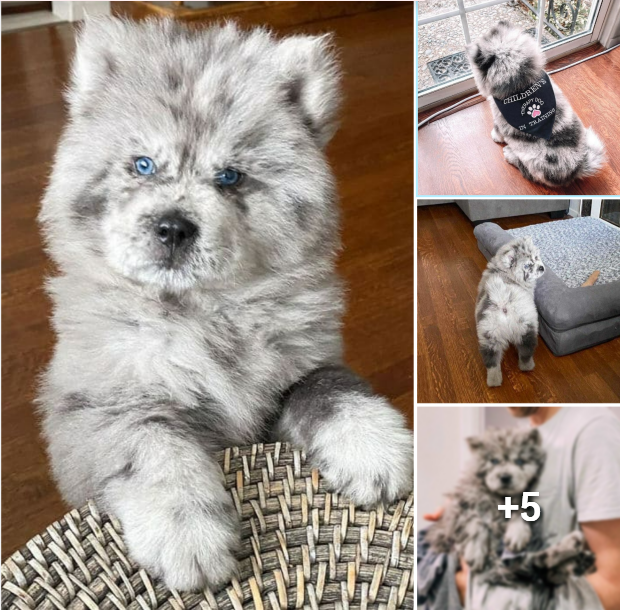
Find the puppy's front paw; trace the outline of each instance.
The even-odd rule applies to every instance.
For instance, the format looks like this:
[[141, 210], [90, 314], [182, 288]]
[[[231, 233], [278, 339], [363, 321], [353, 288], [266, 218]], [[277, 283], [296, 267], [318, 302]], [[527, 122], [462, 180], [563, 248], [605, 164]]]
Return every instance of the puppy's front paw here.
[[318, 467], [329, 488], [340, 493], [357, 505], [370, 508], [382, 501], [389, 503], [408, 494], [413, 489], [413, 437], [405, 425], [404, 418], [382, 398], [377, 396], [366, 397], [357, 394], [341, 396], [339, 400], [348, 402], [338, 405], [338, 415], [323, 423], [316, 432], [309, 452], [311, 461]]
[[520, 517], [511, 520], [508, 525], [504, 537], [504, 542], [509, 550], [513, 552], [519, 552], [525, 549], [525, 548], [530, 541], [532, 534], [530, 526]]
[[504, 157], [507, 162], [513, 165], [517, 165], [517, 157], [510, 147], [511, 146], [506, 146], [503, 150]]
[[164, 581], [168, 588], [186, 591], [198, 590], [207, 586], [216, 589], [230, 581], [237, 571], [237, 561], [234, 554], [239, 545], [240, 530], [236, 514], [232, 505], [189, 503], [185, 506], [156, 506], [156, 500], [149, 506], [143, 505], [144, 511], [123, 522], [125, 537], [131, 556], [152, 574]]
[[486, 545], [482, 544], [476, 538], [468, 541], [464, 549], [463, 558], [473, 572], [477, 573], [483, 571], [486, 564], [488, 552]]
[[531, 358], [527, 361], [523, 361], [519, 358], [519, 366], [520, 370], [525, 372], [533, 370], [535, 368], [535, 364], [533, 358]]
[[499, 132], [495, 126], [494, 127], [491, 132], [491, 136], [493, 140], [493, 141], [500, 144], [505, 142], [505, 141], [503, 137]]
[[487, 369], [487, 383], [488, 387], [497, 387], [502, 385], [503, 380], [502, 375], [501, 368], [497, 367], [493, 368]]

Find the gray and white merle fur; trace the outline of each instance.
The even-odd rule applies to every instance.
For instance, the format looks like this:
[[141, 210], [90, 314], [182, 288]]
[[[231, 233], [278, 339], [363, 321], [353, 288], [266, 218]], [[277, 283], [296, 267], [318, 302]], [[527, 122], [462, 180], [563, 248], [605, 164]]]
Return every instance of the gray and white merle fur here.
[[[92, 497], [121, 520], [131, 556], [170, 587], [187, 590], [224, 584], [235, 572], [240, 530], [234, 506], [224, 487], [214, 452], [228, 446], [278, 439], [304, 449], [329, 485], [359, 505], [371, 505], [407, 494], [412, 486], [413, 440], [402, 415], [343, 364], [341, 329], [344, 290], [334, 270], [339, 238], [336, 190], [323, 149], [335, 131], [340, 95], [338, 63], [329, 37], [299, 36], [277, 39], [262, 28], [244, 32], [232, 24], [194, 31], [171, 21], [134, 22], [106, 18], [87, 22], [80, 33], [68, 91], [69, 120], [60, 141], [40, 217], [47, 248], [59, 271], [47, 284], [54, 305], [53, 322], [57, 337], [54, 355], [40, 387], [39, 404], [53, 472], [65, 500], [75, 507]], [[215, 176], [231, 167], [244, 177], [235, 186], [222, 186]], [[140, 175], [134, 161], [141, 156], [152, 158], [156, 172]], [[174, 219], [178, 238], [170, 241], [160, 219]]]
[[487, 371], [487, 383], [490, 388], [502, 385], [501, 363], [504, 352], [510, 344], [516, 345], [519, 356], [519, 368], [523, 371], [532, 371], [535, 365], [533, 357], [538, 341], [538, 315], [534, 299], [535, 282], [545, 271], [538, 249], [529, 237], [515, 239], [501, 247], [488, 264], [479, 283], [475, 310], [476, 326], [480, 352]]
[[[568, 578], [589, 572], [594, 563], [593, 554], [588, 550], [583, 534], [579, 531], [572, 532], [553, 545], [546, 547], [538, 529], [522, 518], [521, 511], [513, 512], [509, 520], [497, 507], [510, 497], [510, 504], [521, 506], [524, 492], [535, 490], [545, 462], [545, 455], [538, 430], [487, 430], [480, 436], [467, 438], [472, 454], [472, 461], [459, 480], [454, 491], [450, 493], [442, 517], [428, 529], [427, 539], [434, 551], [442, 553], [456, 552], [468, 564], [473, 574], [482, 574], [486, 582], [500, 586], [523, 585], [531, 586], [537, 602], [533, 607], [545, 608], [552, 598], [549, 594], [553, 587], [563, 584]], [[519, 555], [510, 562], [503, 561], [501, 556], [502, 548]]]
[[507, 143], [503, 150], [506, 161], [517, 167], [526, 179], [551, 186], [566, 185], [577, 179], [597, 174], [605, 162], [605, 147], [591, 127], [586, 129], [557, 84], [551, 79], [556, 101], [556, 112], [551, 138], [547, 140], [520, 131], [509, 124], [496, 106], [493, 97], [501, 99], [523, 91], [540, 78], [545, 64], [544, 54], [535, 39], [520, 28], [501, 20], [494, 28], [468, 46], [467, 50], [474, 78], [480, 93], [487, 98], [493, 115], [494, 125], [491, 136], [496, 143]]

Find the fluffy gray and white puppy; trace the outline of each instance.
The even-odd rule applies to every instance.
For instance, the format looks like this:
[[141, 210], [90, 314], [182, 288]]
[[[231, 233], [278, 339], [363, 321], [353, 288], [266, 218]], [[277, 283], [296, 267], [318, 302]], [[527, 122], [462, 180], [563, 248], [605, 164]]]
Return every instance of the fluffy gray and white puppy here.
[[501, 362], [504, 352], [510, 343], [516, 346], [519, 356], [519, 366], [522, 371], [531, 371], [534, 367], [533, 355], [538, 342], [538, 315], [534, 299], [534, 292], [536, 281], [545, 271], [538, 249], [529, 237], [513, 240], [499, 249], [493, 258], [489, 261], [479, 284], [475, 310], [476, 326], [480, 352], [487, 370], [487, 383], [489, 387], [501, 386], [502, 380]]
[[[545, 455], [538, 430], [509, 430], [487, 430], [482, 436], [467, 438], [472, 454], [472, 461], [458, 482], [454, 492], [450, 493], [442, 517], [428, 529], [427, 539], [434, 551], [444, 553], [455, 552], [466, 561], [473, 573], [484, 573], [484, 580], [492, 584], [507, 586], [512, 584], [541, 585], [542, 589], [536, 592], [536, 599], [546, 599], [545, 593], [551, 587], [562, 584], [571, 576], [585, 574], [594, 564], [593, 554], [588, 550], [583, 534], [578, 531], [570, 533], [554, 545], [544, 548], [544, 541], [531, 525], [535, 522], [527, 522], [521, 516], [521, 511], [513, 512], [509, 520], [497, 507], [510, 497], [510, 504], [521, 506], [523, 493], [534, 490], [545, 463]], [[511, 563], [503, 562], [500, 551], [503, 547], [513, 553], [522, 553]]]
[[605, 149], [601, 141], [591, 128], [586, 129], [557, 84], [551, 80], [556, 100], [556, 112], [551, 138], [547, 140], [520, 131], [509, 124], [498, 109], [493, 98], [502, 99], [526, 89], [540, 77], [545, 64], [544, 54], [535, 39], [521, 29], [501, 20], [495, 27], [467, 47], [471, 67], [476, 84], [481, 94], [487, 98], [493, 115], [494, 125], [491, 136], [495, 142], [508, 144], [504, 147], [505, 160], [518, 168], [526, 179], [552, 186], [562, 186], [580, 178], [595, 175], [605, 163]]
[[171, 21], [134, 22], [106, 19], [87, 22], [79, 36], [68, 95], [70, 118], [61, 140], [40, 216], [47, 247], [59, 270], [47, 285], [54, 304], [55, 352], [42, 384], [39, 401], [53, 472], [64, 497], [74, 507], [93, 497], [121, 520], [131, 556], [172, 588], [187, 589], [221, 585], [234, 574], [239, 533], [237, 516], [213, 453], [225, 447], [275, 439], [289, 441], [305, 451], [331, 487], [361, 506], [395, 499], [412, 489], [413, 440], [402, 415], [342, 363], [343, 288], [334, 271], [339, 242], [336, 191], [323, 149], [334, 132], [340, 96], [339, 71], [329, 37], [295, 36], [278, 40], [264, 30], [241, 31], [231, 24], [195, 32]]

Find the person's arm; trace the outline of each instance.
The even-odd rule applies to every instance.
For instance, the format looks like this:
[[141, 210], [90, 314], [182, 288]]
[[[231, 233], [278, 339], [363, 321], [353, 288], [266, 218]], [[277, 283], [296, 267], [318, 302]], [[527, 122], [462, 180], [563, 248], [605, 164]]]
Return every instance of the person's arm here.
[[[461, 605], [465, 606], [465, 599], [468, 579], [469, 567], [462, 557], [460, 560], [460, 567], [461, 569], [456, 572], [455, 577], [456, 586], [459, 596]], [[445, 508], [442, 506], [433, 513], [428, 513], [423, 515], [424, 519], [431, 522], [437, 522], [443, 515]]]
[[605, 610], [620, 610], [620, 519], [585, 522], [580, 525], [590, 548], [596, 557], [596, 572], [587, 576], [587, 579], [597, 594]]

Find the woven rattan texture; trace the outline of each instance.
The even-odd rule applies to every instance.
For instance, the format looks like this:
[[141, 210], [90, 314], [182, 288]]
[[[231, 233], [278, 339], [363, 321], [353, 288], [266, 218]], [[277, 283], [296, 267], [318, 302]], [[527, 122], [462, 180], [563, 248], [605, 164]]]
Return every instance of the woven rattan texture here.
[[413, 608], [413, 495], [385, 509], [366, 511], [356, 508], [336, 494], [327, 492], [317, 471], [309, 467], [302, 452], [292, 450], [284, 443], [227, 449], [219, 457], [229, 489], [241, 518], [243, 536], [239, 578], [220, 591], [205, 590], [198, 593], [179, 593], [168, 589], [141, 569], [128, 557], [118, 520], [99, 511], [93, 503], [73, 511], [32, 539], [2, 565], [2, 608], [39, 609], [170, 609], [311, 608]]

